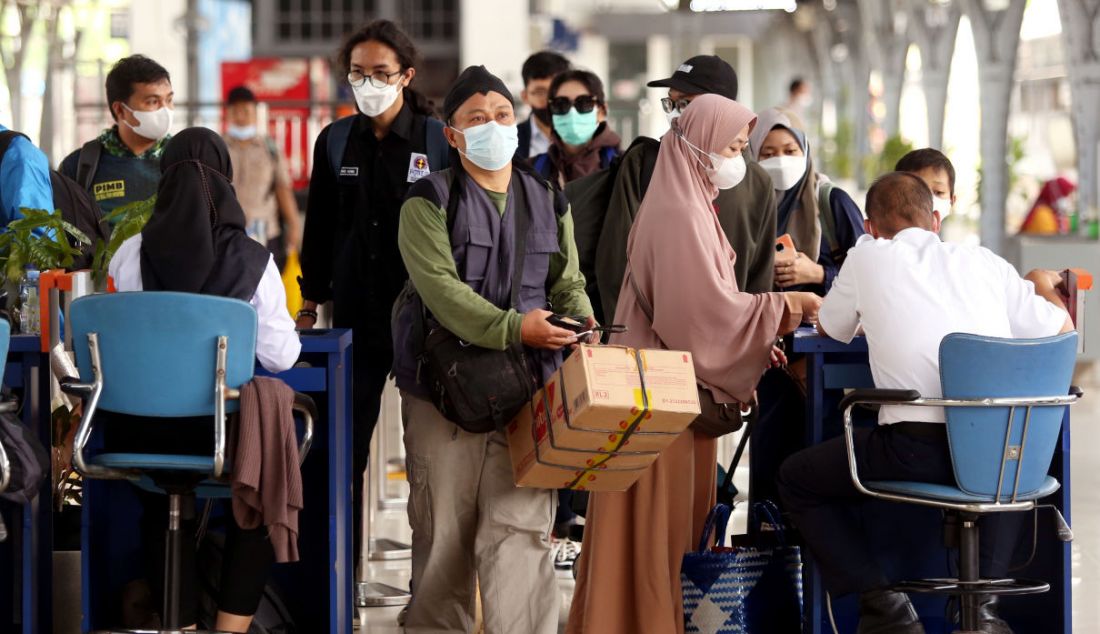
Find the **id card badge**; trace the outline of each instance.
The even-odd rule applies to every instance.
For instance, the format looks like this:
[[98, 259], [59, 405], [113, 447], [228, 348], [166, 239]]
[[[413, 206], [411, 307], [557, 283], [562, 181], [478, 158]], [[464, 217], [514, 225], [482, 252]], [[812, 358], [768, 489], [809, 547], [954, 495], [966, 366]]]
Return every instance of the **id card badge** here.
[[407, 177], [407, 183], [413, 183], [430, 174], [430, 168], [426, 154], [415, 153], [411, 153]]

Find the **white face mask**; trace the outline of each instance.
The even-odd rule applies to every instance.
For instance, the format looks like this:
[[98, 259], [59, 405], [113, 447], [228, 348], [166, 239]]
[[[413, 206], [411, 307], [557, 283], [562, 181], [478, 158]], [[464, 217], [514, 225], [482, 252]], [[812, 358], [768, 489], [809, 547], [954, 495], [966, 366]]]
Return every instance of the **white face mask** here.
[[675, 109], [671, 112], [665, 112], [665, 116], [670, 126], [673, 126], [673, 121], [681, 115], [678, 109]]
[[711, 160], [717, 162], [716, 167], [706, 172], [713, 185], [720, 190], [732, 189], [741, 183], [746, 175], [747, 167], [743, 154], [739, 154], [731, 158], [711, 153]]
[[813, 97], [809, 94], [803, 94], [798, 96], [795, 100], [795, 104], [799, 107], [803, 108], [807, 108], [811, 106], [813, 102]]
[[122, 104], [137, 120], [140, 125], [134, 126], [122, 119], [124, 123], [140, 136], [148, 140], [157, 141], [161, 140], [168, 134], [172, 124], [173, 111], [167, 107], [163, 107], [155, 111], [135, 111], [124, 103]]
[[[742, 182], [747, 172], [747, 166], [742, 153], [732, 157], [726, 157], [716, 153], [706, 152], [694, 145], [684, 137], [678, 133], [679, 138], [685, 142], [696, 154], [695, 158], [703, 166], [710, 181], [718, 190], [726, 190], [734, 188]], [[700, 155], [707, 157], [709, 161], [709, 165], [701, 159]]]
[[228, 125], [227, 129], [227, 133], [231, 138], [244, 141], [249, 140], [257, 136], [257, 129], [255, 125], [246, 126]]
[[952, 205], [950, 199], [933, 196], [933, 211], [939, 213], [941, 222], [951, 213]]
[[382, 88], [375, 88], [368, 79], [360, 86], [352, 86], [358, 107], [363, 114], [372, 118], [378, 116], [386, 111], [394, 104], [398, 97], [401, 83], [389, 84]]
[[780, 155], [763, 160], [759, 162], [760, 167], [766, 171], [772, 180], [775, 189], [779, 191], [786, 191], [794, 187], [804, 177], [807, 167], [807, 160], [805, 156], [794, 156]]

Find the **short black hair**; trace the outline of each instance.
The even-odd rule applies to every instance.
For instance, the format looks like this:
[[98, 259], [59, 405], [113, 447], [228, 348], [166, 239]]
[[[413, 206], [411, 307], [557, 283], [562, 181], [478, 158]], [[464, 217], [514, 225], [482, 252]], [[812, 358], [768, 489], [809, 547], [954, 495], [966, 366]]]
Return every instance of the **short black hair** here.
[[937, 170], [943, 170], [947, 173], [950, 191], [953, 196], [955, 192], [956, 173], [952, 163], [943, 153], [938, 150], [930, 148], [924, 148], [910, 151], [898, 161], [895, 167], [895, 171], [915, 173], [930, 168]]
[[169, 73], [165, 68], [155, 61], [143, 55], [136, 54], [131, 56], [123, 58], [116, 62], [106, 77], [106, 94], [109, 108], [115, 102], [127, 102], [135, 91], [134, 84], [150, 84], [162, 81], [171, 81]]
[[553, 51], [540, 51], [528, 57], [524, 63], [521, 70], [522, 77], [525, 88], [532, 80], [552, 78], [571, 68], [571, 63], [562, 55]]
[[795, 77], [789, 85], [789, 94], [792, 94], [796, 91], [804, 86], [807, 82], [801, 77]]
[[598, 103], [605, 106], [606, 102], [603, 84], [597, 75], [589, 71], [576, 69], [563, 72], [555, 76], [549, 88], [549, 98], [553, 99], [562, 85], [568, 82], [573, 81], [581, 83], [598, 102]]
[[254, 92], [245, 86], [241, 85], [233, 88], [229, 91], [226, 100], [226, 105], [233, 105], [239, 103], [256, 103], [257, 101]]
[[889, 237], [907, 228], [916, 227], [931, 230], [933, 215], [933, 195], [926, 183], [920, 178], [909, 172], [895, 171], [878, 178], [867, 192], [865, 208], [868, 217], [880, 231]]

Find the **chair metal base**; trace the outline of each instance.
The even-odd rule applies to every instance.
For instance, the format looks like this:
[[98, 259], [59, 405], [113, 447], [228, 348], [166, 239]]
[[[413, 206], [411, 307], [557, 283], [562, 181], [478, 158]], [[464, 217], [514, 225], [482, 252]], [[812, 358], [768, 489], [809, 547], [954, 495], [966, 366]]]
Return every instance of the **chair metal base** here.
[[402, 542], [386, 538], [377, 537], [379, 538], [371, 537], [368, 546], [369, 559], [373, 561], [386, 561], [406, 559], [411, 558], [411, 546]]
[[358, 582], [356, 586], [356, 606], [361, 608], [378, 607], [387, 607], [407, 605], [411, 599], [411, 594], [407, 591], [383, 583], [373, 582]]
[[1045, 593], [1050, 590], [1049, 583], [1037, 580], [1019, 579], [988, 579], [975, 582], [967, 582], [951, 578], [908, 581], [894, 585], [891, 589], [896, 592], [958, 596], [965, 595], [982, 595], [1013, 596]]

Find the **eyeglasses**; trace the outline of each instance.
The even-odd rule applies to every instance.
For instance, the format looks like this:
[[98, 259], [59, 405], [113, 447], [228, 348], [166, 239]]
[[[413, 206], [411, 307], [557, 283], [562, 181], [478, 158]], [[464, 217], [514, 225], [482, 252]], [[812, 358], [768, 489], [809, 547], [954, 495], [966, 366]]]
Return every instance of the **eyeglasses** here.
[[557, 97], [549, 101], [549, 109], [551, 114], [560, 115], [567, 114], [571, 108], [575, 108], [578, 113], [585, 114], [592, 112], [600, 103], [600, 100], [590, 95], [581, 95], [572, 100], [567, 97]]
[[347, 81], [354, 87], [362, 87], [368, 80], [373, 87], [378, 88], [384, 88], [390, 84], [390, 78], [404, 73], [404, 70], [399, 70], [392, 73], [387, 73], [384, 71], [376, 71], [368, 76], [357, 70], [353, 70], [347, 74]]
[[666, 97], [660, 100], [662, 108], [665, 113], [671, 113], [675, 111], [679, 111], [682, 112], [691, 102], [689, 99], [683, 98], [674, 101], [673, 99]]

